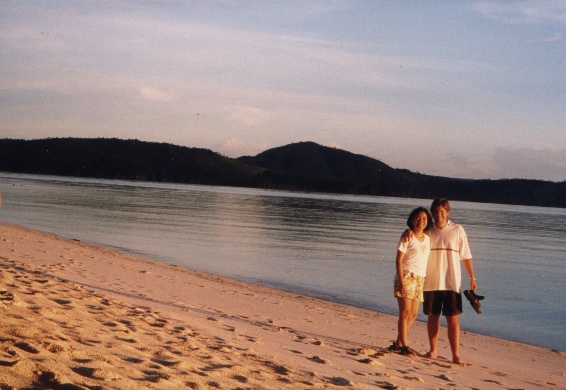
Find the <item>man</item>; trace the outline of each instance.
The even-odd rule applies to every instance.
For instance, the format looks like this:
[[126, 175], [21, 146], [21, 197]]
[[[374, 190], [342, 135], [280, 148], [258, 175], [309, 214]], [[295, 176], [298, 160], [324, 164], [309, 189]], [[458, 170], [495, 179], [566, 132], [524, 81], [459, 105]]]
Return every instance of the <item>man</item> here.
[[[472, 258], [466, 234], [462, 226], [451, 222], [448, 218], [450, 214], [450, 205], [447, 199], [437, 198], [432, 202], [431, 211], [434, 221], [434, 226], [427, 232], [431, 239], [431, 251], [428, 261], [424, 289], [424, 314], [428, 315], [427, 328], [430, 346], [430, 351], [424, 356], [436, 359], [438, 351], [438, 343], [440, 331], [440, 314], [444, 315], [447, 321], [448, 337], [452, 353], [452, 361], [456, 364], [464, 365], [460, 358], [459, 352], [460, 340], [460, 327], [459, 316], [462, 312], [462, 296], [460, 291], [462, 278], [461, 274], [461, 264], [463, 264], [469, 278], [471, 289], [475, 291], [477, 287]], [[405, 232], [404, 236], [409, 238], [411, 233]]]

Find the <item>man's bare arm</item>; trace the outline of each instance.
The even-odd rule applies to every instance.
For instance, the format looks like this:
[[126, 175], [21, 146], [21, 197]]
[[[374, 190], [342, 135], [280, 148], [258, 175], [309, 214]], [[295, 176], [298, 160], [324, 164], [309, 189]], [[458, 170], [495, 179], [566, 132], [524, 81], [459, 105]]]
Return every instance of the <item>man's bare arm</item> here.
[[475, 274], [472, 259], [463, 259], [462, 262], [470, 280], [470, 285], [471, 289], [475, 291], [477, 288], [477, 281], [475, 277]]

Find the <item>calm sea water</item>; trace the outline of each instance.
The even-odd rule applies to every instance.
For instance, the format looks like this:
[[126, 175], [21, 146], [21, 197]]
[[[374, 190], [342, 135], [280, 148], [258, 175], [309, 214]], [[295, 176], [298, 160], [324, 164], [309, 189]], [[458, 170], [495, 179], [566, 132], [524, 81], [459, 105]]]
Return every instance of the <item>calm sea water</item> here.
[[[297, 193], [235, 188], [78, 179], [0, 173], [0, 191], [3, 197], [0, 219], [6, 221], [95, 244], [166, 263], [393, 314], [397, 313], [396, 301], [391, 294], [396, 246], [409, 212], [416, 206], [430, 206], [430, 200]], [[478, 292], [487, 296], [482, 308], [484, 315], [477, 315], [466, 302], [461, 320], [463, 329], [559, 350], [566, 351], [566, 311], [563, 299], [566, 294], [566, 249], [564, 243], [566, 228], [566, 209], [559, 209], [456, 202], [452, 202], [451, 219], [465, 227], [469, 238], [479, 284]]]

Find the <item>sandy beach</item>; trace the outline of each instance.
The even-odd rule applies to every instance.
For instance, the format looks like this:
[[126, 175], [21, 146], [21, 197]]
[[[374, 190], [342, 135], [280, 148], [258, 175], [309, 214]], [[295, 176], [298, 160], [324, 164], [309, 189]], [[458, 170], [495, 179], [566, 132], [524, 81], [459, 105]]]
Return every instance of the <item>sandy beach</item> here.
[[[441, 352], [439, 358], [408, 357], [387, 352], [387, 347], [396, 336], [396, 316], [320, 300], [154, 262], [103, 248], [0, 222], [0, 388], [99, 389], [316, 389], [339, 388], [368, 389], [436, 389], [445, 388], [472, 389], [499, 388], [503, 389], [566, 388], [566, 358], [561, 352], [471, 333], [463, 330], [461, 353], [467, 367], [452, 364], [445, 329], [441, 333]], [[428, 345], [425, 323], [416, 323], [410, 336], [412, 348], [425, 354]]]

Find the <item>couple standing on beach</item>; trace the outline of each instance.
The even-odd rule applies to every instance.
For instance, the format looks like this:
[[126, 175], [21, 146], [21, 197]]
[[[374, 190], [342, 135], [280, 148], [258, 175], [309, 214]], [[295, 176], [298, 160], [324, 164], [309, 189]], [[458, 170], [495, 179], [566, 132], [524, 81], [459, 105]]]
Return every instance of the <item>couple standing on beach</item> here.
[[447, 199], [437, 198], [432, 203], [430, 212], [421, 206], [412, 211], [407, 220], [408, 229], [404, 232], [399, 242], [396, 259], [395, 294], [399, 307], [398, 336], [389, 349], [407, 355], [417, 355], [408, 345], [407, 335], [418, 314], [419, 304], [423, 302], [424, 313], [428, 316], [427, 328], [430, 346], [430, 350], [424, 357], [437, 358], [440, 329], [440, 314], [444, 315], [447, 321], [448, 335], [454, 364], [463, 364], [459, 357], [460, 329], [459, 315], [462, 311], [462, 296], [460, 292], [462, 279], [461, 264], [463, 264], [469, 278], [471, 290], [475, 291], [477, 286], [471, 254], [466, 234], [463, 227], [449, 220], [450, 205]]

